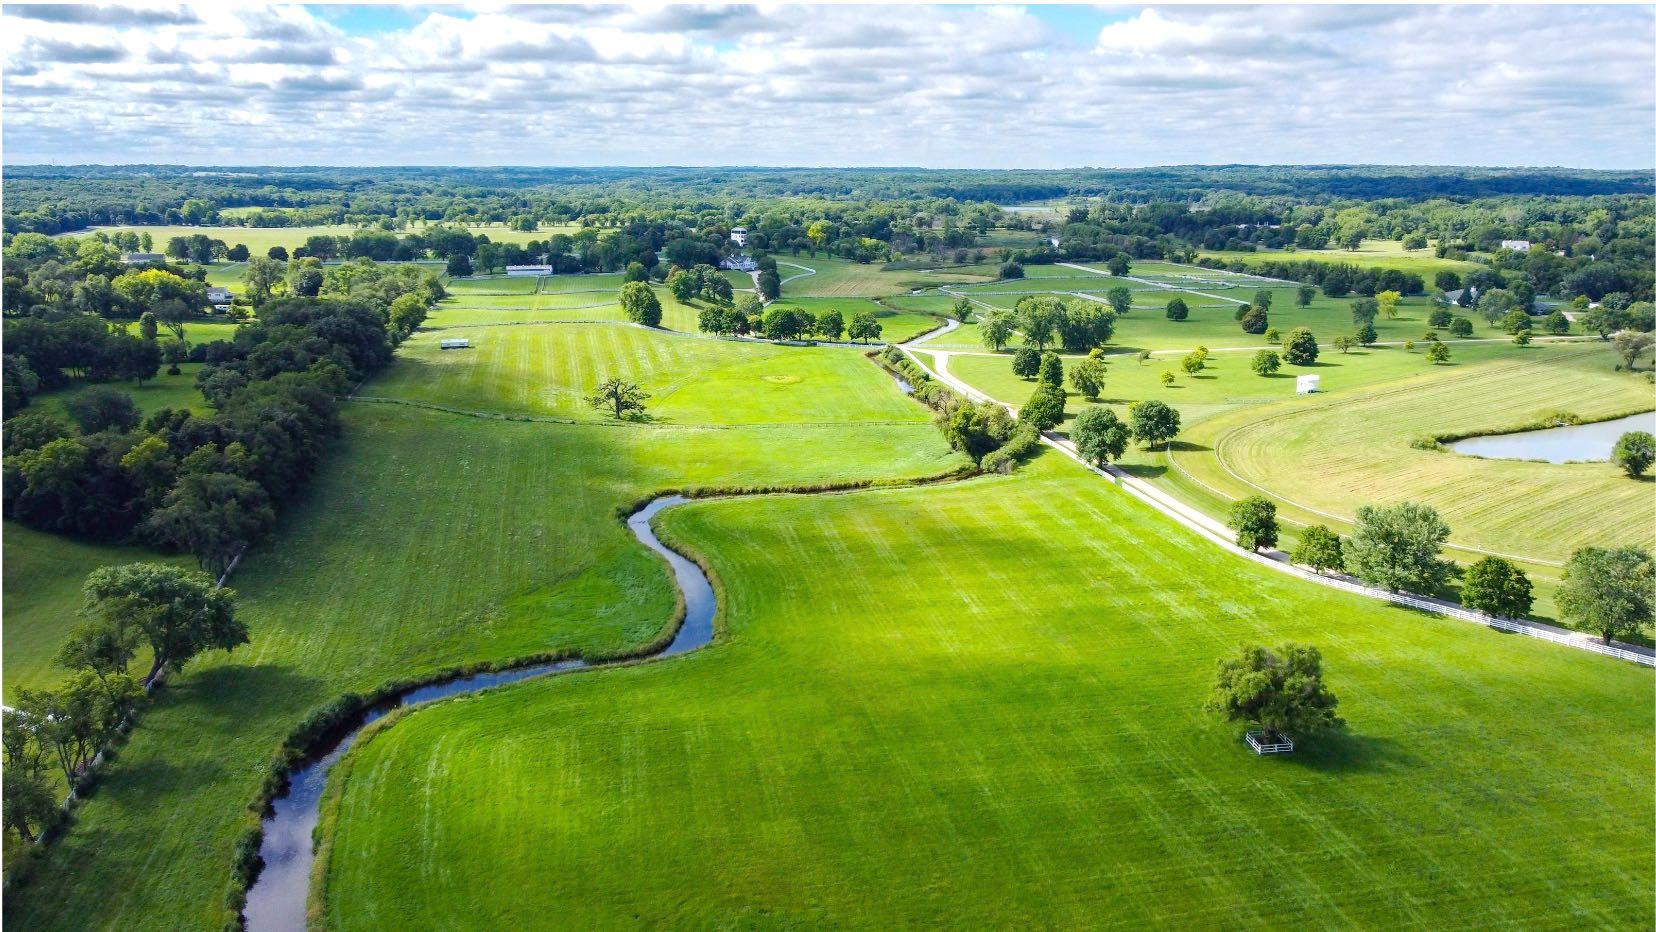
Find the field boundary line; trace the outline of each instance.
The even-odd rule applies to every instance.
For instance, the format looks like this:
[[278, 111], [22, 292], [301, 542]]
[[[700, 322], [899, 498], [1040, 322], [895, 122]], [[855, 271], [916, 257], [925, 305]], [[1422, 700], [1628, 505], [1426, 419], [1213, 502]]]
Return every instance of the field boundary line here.
[[[1588, 635], [1544, 623], [1486, 615], [1446, 601], [1404, 592], [1394, 592], [1365, 585], [1352, 579], [1321, 574], [1291, 564], [1287, 554], [1275, 550], [1264, 553], [1239, 548], [1229, 536], [1229, 529], [1205, 514], [1116, 466], [1098, 467], [1083, 460], [1071, 442], [1047, 430], [1041, 436], [1043, 442], [1096, 475], [1120, 487], [1147, 504], [1225, 550], [1306, 581], [1408, 607], [1647, 666], [1656, 667], [1656, 650], [1617, 642], [1605, 646]], [[947, 351], [930, 351], [938, 364], [935, 369], [919, 359], [906, 343], [898, 345], [919, 367], [972, 400], [998, 403], [1016, 415], [1015, 406], [993, 398], [947, 373]]]

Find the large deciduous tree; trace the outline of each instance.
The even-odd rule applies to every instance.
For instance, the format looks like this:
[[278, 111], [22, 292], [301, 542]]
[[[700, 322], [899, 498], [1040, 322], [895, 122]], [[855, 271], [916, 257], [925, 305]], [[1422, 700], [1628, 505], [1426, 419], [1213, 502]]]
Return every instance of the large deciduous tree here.
[[1278, 539], [1278, 528], [1276, 518], [1276, 505], [1263, 496], [1255, 495], [1233, 502], [1226, 525], [1236, 532], [1236, 545], [1249, 551], [1274, 547]]
[[660, 324], [662, 311], [659, 301], [649, 285], [640, 281], [632, 281], [624, 284], [620, 290], [619, 301], [629, 320], [647, 327], [656, 327]]
[[1336, 713], [1338, 699], [1324, 684], [1321, 655], [1314, 646], [1288, 644], [1276, 651], [1257, 645], [1244, 646], [1219, 662], [1217, 675], [1206, 708], [1232, 721], [1240, 721], [1275, 735], [1306, 736], [1343, 727], [1344, 722]]
[[1319, 573], [1341, 569], [1344, 564], [1341, 537], [1324, 525], [1311, 525], [1302, 532], [1298, 543], [1291, 555], [1291, 562], [1310, 567]]
[[151, 648], [153, 661], [144, 683], [153, 682], [164, 669], [179, 669], [190, 659], [207, 650], [230, 650], [249, 641], [246, 626], [236, 617], [233, 590], [216, 588], [212, 579], [204, 573], [159, 563], [139, 563], [101, 567], [89, 574], [83, 587], [87, 613], [111, 624], [138, 629]]
[[1127, 425], [1122, 422], [1113, 411], [1105, 407], [1089, 407], [1078, 415], [1070, 431], [1070, 436], [1082, 458], [1099, 466], [1120, 458], [1125, 451], [1131, 433]]
[[1462, 603], [1469, 608], [1493, 615], [1507, 617], [1522, 617], [1528, 614], [1533, 603], [1531, 582], [1523, 571], [1509, 561], [1499, 557], [1491, 556], [1480, 559], [1467, 569], [1460, 593]]
[[1129, 410], [1129, 421], [1132, 434], [1144, 446], [1149, 447], [1170, 442], [1179, 432], [1181, 426], [1179, 412], [1163, 402], [1152, 399], [1134, 403]]
[[604, 380], [587, 399], [589, 406], [608, 413], [618, 420], [633, 416], [641, 415], [645, 409], [644, 402], [651, 396], [636, 383], [620, 377]]
[[1574, 552], [1567, 564], [1555, 598], [1564, 617], [1573, 621], [1580, 627], [1599, 633], [1606, 644], [1615, 638], [1625, 638], [1649, 627], [1652, 621], [1654, 579], [1652, 557], [1648, 551], [1637, 547], [1608, 548], [1586, 547]]
[[1430, 594], [1440, 591], [1452, 573], [1452, 564], [1439, 558], [1443, 543], [1449, 537], [1449, 529], [1432, 507], [1405, 501], [1391, 506], [1360, 506], [1354, 532], [1344, 546], [1346, 568], [1354, 575], [1370, 583], [1394, 591], [1409, 590]]

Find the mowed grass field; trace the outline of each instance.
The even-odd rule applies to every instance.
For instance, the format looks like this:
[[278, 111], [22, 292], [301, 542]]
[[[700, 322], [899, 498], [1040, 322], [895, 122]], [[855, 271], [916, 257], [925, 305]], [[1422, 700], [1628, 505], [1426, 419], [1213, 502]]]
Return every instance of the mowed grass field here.
[[789, 266], [799, 266], [813, 270], [815, 274], [798, 278], [785, 284], [782, 290], [783, 298], [814, 297], [873, 297], [904, 293], [917, 289], [955, 282], [977, 282], [993, 280], [999, 267], [987, 263], [978, 267], [954, 268], [937, 272], [922, 270], [887, 270], [877, 263], [864, 264], [836, 258], [803, 256], [776, 255], [779, 271], [784, 279], [801, 274], [801, 270]]
[[1656, 545], [1656, 496], [1649, 482], [1630, 480], [1611, 463], [1550, 463], [1474, 458], [1446, 450], [1415, 450], [1410, 441], [1430, 436], [1502, 431], [1562, 410], [1590, 420], [1654, 407], [1650, 384], [1641, 377], [1613, 371], [1614, 355], [1603, 343], [1534, 347], [1500, 360], [1472, 363], [1344, 397], [1301, 399], [1256, 412], [1219, 418], [1194, 430], [1186, 440], [1214, 451], [1209, 456], [1180, 457], [1185, 468], [1214, 487], [1229, 489], [1249, 483], [1318, 517], [1350, 518], [1358, 504], [1412, 500], [1434, 506], [1455, 531], [1456, 541], [1492, 551], [1561, 563], [1580, 546]]
[[[575, 927], [1367, 927], [1648, 926], [1652, 923], [1653, 723], [1650, 670], [1302, 584], [1222, 553], [1068, 462], [1048, 454], [1016, 475], [920, 489], [698, 503], [663, 515], [664, 535], [713, 566], [722, 603], [721, 641], [672, 660], [537, 680], [419, 710], [363, 739], [335, 772], [322, 918], [333, 929], [534, 927], [548, 922]], [[1201, 712], [1216, 659], [1243, 642], [1318, 644], [1350, 728], [1281, 759], [1254, 757], [1232, 727]]]
[[1434, 276], [1440, 271], [1453, 271], [1462, 276], [1484, 266], [1474, 261], [1438, 258], [1432, 249], [1405, 250], [1399, 240], [1364, 240], [1358, 250], [1336, 249], [1299, 249], [1292, 251], [1269, 250], [1256, 252], [1204, 251], [1201, 256], [1219, 258], [1228, 261], [1240, 260], [1250, 267], [1273, 261], [1316, 261], [1347, 264], [1365, 268], [1393, 268], [1422, 275], [1430, 288]]
[[[207, 656], [170, 681], [77, 817], [77, 826], [51, 849], [30, 882], [8, 893], [6, 919], [24, 929], [221, 928], [232, 917], [224, 904], [238, 839], [267, 760], [304, 716], [344, 693], [483, 661], [504, 661], [552, 652], [605, 656], [634, 651], [664, 635], [676, 604], [664, 565], [624, 531], [616, 509], [664, 490], [916, 478], [958, 469], [966, 460], [950, 452], [921, 409], [876, 367], [846, 350], [836, 385], [807, 380], [814, 406], [801, 417], [832, 425], [788, 424], [771, 410], [761, 423], [735, 423], [743, 409], [726, 410], [722, 427], [664, 430], [648, 427], [527, 423], [462, 416], [401, 405], [347, 404], [344, 433], [302, 499], [288, 506], [274, 536], [250, 553], [233, 581], [252, 641], [232, 654]], [[62, 571], [37, 608], [7, 600], [5, 634], [40, 646], [22, 654], [6, 653], [7, 678], [37, 675], [40, 655], [54, 649], [71, 593], [97, 561], [129, 559], [128, 553], [61, 561]], [[894, 423], [858, 423], [844, 416], [843, 406], [866, 411], [876, 392], [914, 410]], [[626, 328], [644, 340], [672, 342], [687, 338]]]

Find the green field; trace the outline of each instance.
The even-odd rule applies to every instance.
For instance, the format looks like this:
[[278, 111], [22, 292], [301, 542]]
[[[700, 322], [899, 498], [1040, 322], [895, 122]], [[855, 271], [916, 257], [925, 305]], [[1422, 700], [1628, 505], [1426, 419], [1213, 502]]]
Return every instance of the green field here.
[[[1050, 456], [1020, 474], [948, 487], [698, 504], [664, 516], [665, 533], [715, 567], [724, 604], [722, 642], [674, 660], [529, 682], [415, 712], [358, 744], [332, 782], [339, 797], [322, 910], [333, 929], [529, 927], [551, 916], [572, 927], [1081, 926], [1196, 927], [1553, 925], [1644, 927], [1651, 922], [1652, 716], [1648, 670], [1308, 586], [1223, 554], [1068, 462]], [[1286, 760], [1258, 759], [1201, 708], [1216, 657], [1243, 641], [1319, 643], [1350, 728]]]
[[606, 378], [622, 377], [637, 381], [651, 394], [651, 421], [664, 425], [873, 421], [927, 422], [927, 411], [873, 376], [879, 373], [855, 349], [834, 347], [787, 347], [656, 332], [628, 325], [574, 325], [548, 324], [470, 330], [471, 349], [444, 351], [437, 346], [444, 333], [418, 334], [404, 344], [394, 367], [365, 393], [475, 410], [605, 420], [605, 415], [589, 407], [583, 398]]
[[[756, 401], [718, 410], [724, 427], [670, 429], [516, 422], [443, 413], [406, 405], [362, 402], [346, 407], [344, 433], [305, 495], [285, 511], [276, 535], [249, 554], [233, 580], [253, 642], [231, 655], [207, 657], [170, 681], [91, 799], [80, 808], [76, 828], [50, 850], [26, 894], [9, 897], [6, 918], [28, 928], [222, 927], [235, 845], [268, 756], [304, 715], [343, 693], [472, 663], [563, 651], [598, 656], [634, 651], [660, 637], [675, 600], [662, 564], [639, 547], [615, 518], [617, 508], [667, 488], [836, 482], [931, 475], [960, 467], [918, 405], [902, 397], [889, 377], [852, 350], [788, 350], [795, 363], [766, 371], [762, 360], [784, 350], [741, 344], [761, 362], [749, 379], [730, 371], [727, 387], [766, 392], [765, 372], [804, 373], [811, 378], [774, 383], [777, 391], [814, 391], [796, 424]], [[5, 654], [6, 676], [35, 677], [64, 622], [59, 613], [96, 557], [68, 562], [38, 611], [7, 604], [7, 637], [40, 648]], [[588, 329], [594, 334], [626, 333], [644, 360], [731, 344], [607, 325]], [[373, 395], [418, 371], [418, 346], [407, 346], [389, 374], [362, 390]], [[567, 393], [575, 367], [554, 367], [538, 380], [553, 395]], [[857, 412], [889, 407], [883, 423], [848, 423], [844, 405]], [[761, 423], [733, 424], [745, 411], [755, 412]], [[815, 379], [832, 371], [837, 385]]]
[[[62, 235], [77, 236], [96, 231], [107, 233], [130, 232], [151, 234], [155, 252], [164, 251], [168, 240], [176, 236], [202, 235], [225, 242], [229, 246], [246, 245], [254, 256], [264, 256], [272, 246], [281, 246], [289, 250], [303, 245], [310, 236], [321, 235], [350, 237], [359, 227], [346, 224], [286, 227], [250, 227], [238, 225], [120, 225], [102, 226]], [[544, 241], [556, 233], [573, 234], [580, 229], [574, 226], [547, 227], [531, 232], [511, 230], [502, 225], [470, 225], [456, 224], [467, 228], [475, 235], [486, 235], [490, 241], [500, 243], [525, 243], [533, 240]]]
[[816, 297], [873, 297], [904, 293], [917, 289], [955, 282], [976, 282], [994, 279], [998, 267], [990, 264], [938, 271], [916, 270], [886, 270], [879, 264], [863, 264], [835, 258], [803, 256], [777, 255], [776, 259], [783, 279], [802, 273], [788, 265], [801, 266], [814, 270], [815, 274], [801, 277], [784, 285], [782, 293], [785, 298]]
[[1453, 271], [1460, 275], [1484, 267], [1479, 263], [1467, 260], [1439, 259], [1431, 249], [1405, 250], [1398, 240], [1365, 240], [1357, 250], [1335, 249], [1299, 249], [1291, 251], [1271, 250], [1252, 252], [1204, 251], [1201, 256], [1233, 261], [1239, 259], [1250, 267], [1268, 261], [1316, 261], [1348, 264], [1365, 268], [1393, 268], [1422, 275], [1430, 288], [1434, 274], [1440, 271]]

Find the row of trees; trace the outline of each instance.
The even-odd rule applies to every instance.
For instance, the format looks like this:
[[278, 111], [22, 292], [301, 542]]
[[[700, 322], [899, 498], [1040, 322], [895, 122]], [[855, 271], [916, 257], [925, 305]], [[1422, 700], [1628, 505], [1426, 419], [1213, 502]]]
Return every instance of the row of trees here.
[[[1312, 525], [1303, 532], [1289, 559], [1319, 572], [1344, 571], [1372, 585], [1392, 591], [1407, 591], [1430, 595], [1446, 594], [1454, 578], [1460, 577], [1459, 599], [1466, 607], [1500, 617], [1527, 617], [1534, 603], [1532, 583], [1522, 569], [1503, 557], [1485, 556], [1464, 570], [1440, 556], [1451, 530], [1432, 507], [1404, 502], [1389, 506], [1358, 507], [1352, 535], [1344, 539], [1324, 525]], [[1597, 633], [1607, 642], [1639, 633], [1650, 626], [1656, 589], [1651, 554], [1638, 547], [1609, 548], [1585, 547], [1572, 554], [1555, 597], [1563, 616], [1580, 627]], [[1237, 546], [1250, 550], [1275, 548], [1280, 535], [1274, 502], [1261, 495], [1234, 501], [1226, 523], [1235, 532]]]
[[[1021, 335], [1025, 344], [1040, 352], [1054, 342], [1068, 353], [1086, 353], [1107, 343], [1113, 338], [1118, 311], [1090, 301], [1074, 299], [1067, 300], [1046, 296], [1027, 296], [1019, 299], [1012, 311], [994, 309], [978, 314], [979, 331], [985, 346], [997, 352], [1004, 348], [1014, 334]], [[1130, 293], [1126, 303], [1130, 307]]]

